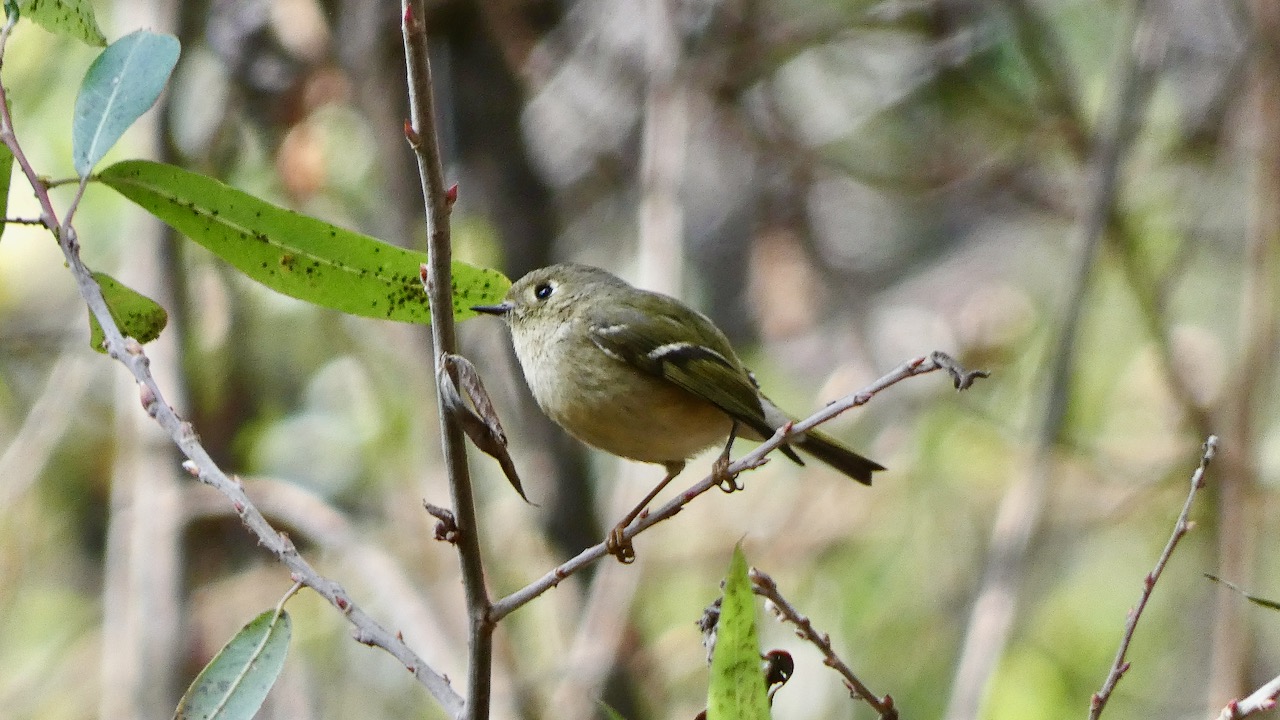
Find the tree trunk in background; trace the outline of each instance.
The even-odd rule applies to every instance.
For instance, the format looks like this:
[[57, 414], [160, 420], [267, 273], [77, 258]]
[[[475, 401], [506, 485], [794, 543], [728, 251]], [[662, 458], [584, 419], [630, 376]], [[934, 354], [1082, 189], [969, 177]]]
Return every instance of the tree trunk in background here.
[[[1250, 4], [1254, 24], [1252, 78], [1248, 108], [1244, 114], [1246, 145], [1258, 162], [1254, 168], [1252, 205], [1242, 288], [1242, 362], [1222, 417], [1224, 448], [1223, 472], [1216, 496], [1217, 575], [1245, 587], [1251, 587], [1256, 561], [1258, 523], [1260, 519], [1257, 464], [1260, 457], [1257, 416], [1273, 382], [1278, 303], [1276, 273], [1280, 266], [1280, 86], [1276, 79], [1275, 47], [1280, 37], [1280, 5], [1262, 0]], [[1248, 607], [1235, 592], [1220, 591], [1216, 594], [1207, 705], [1211, 713], [1217, 713], [1227, 702], [1251, 690], [1249, 670], [1254, 644], [1248, 621]]]

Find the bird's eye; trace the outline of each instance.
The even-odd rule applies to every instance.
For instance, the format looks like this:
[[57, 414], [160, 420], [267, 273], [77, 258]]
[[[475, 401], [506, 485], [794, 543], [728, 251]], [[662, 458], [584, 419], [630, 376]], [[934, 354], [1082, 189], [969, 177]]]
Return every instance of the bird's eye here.
[[541, 283], [535, 287], [534, 296], [540, 300], [545, 300], [552, 294], [553, 288], [551, 284], [547, 283]]

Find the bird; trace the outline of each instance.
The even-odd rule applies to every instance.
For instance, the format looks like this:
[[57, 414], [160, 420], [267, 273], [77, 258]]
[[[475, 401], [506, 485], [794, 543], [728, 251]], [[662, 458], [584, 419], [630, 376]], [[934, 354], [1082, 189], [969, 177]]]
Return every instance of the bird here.
[[[667, 475], [609, 534], [605, 545], [623, 563], [634, 560], [634, 550], [622, 532], [683, 468], [690, 457], [728, 440], [715, 471], [723, 472], [734, 436], [739, 435], [762, 441], [794, 420], [764, 396], [724, 334], [709, 318], [675, 298], [635, 287], [606, 270], [584, 264], [564, 263], [533, 270], [513, 283], [500, 304], [472, 306], [474, 312], [502, 317], [509, 326], [515, 352], [529, 388], [542, 411], [568, 433], [584, 443], [614, 455], [665, 467]], [[872, 473], [886, 469], [814, 429], [793, 436], [779, 450], [803, 466], [794, 446], [860, 483], [871, 485]]]

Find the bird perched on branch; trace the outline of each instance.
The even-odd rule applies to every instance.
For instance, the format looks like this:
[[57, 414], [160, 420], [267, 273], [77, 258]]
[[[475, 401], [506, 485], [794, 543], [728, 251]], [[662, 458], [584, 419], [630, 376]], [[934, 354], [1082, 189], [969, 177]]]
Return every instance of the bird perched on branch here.
[[[635, 555], [622, 531], [684, 467], [688, 458], [737, 434], [762, 441], [793, 420], [763, 395], [721, 331], [707, 317], [672, 297], [640, 289], [601, 269], [579, 264], [558, 264], [530, 272], [512, 285], [501, 304], [471, 308], [476, 311], [503, 317], [509, 325], [516, 354], [536, 402], [548, 416], [577, 439], [613, 455], [664, 466], [668, 474], [610, 534], [606, 546], [618, 559], [628, 563]], [[848, 449], [822, 433], [811, 430], [793, 437], [780, 450], [801, 465], [795, 446], [858, 482], [870, 485], [873, 473], [884, 467]], [[728, 466], [728, 444], [717, 465], [718, 473]]]

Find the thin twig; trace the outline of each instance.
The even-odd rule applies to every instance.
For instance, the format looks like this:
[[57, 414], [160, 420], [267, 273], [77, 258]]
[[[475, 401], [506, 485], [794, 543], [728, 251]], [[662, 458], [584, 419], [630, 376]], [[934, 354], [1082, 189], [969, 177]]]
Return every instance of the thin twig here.
[[1130, 667], [1126, 654], [1141, 616], [1162, 573], [1178, 543], [1194, 525], [1188, 518], [1192, 504], [1198, 492], [1205, 484], [1204, 475], [1217, 450], [1218, 438], [1211, 434], [1204, 443], [1202, 456], [1198, 466], [1191, 476], [1191, 486], [1183, 507], [1172, 532], [1153, 570], [1144, 579], [1143, 589], [1138, 604], [1129, 612], [1123, 636], [1112, 666], [1102, 687], [1091, 699], [1089, 720], [1098, 720], [1117, 684]]
[[[100, 287], [81, 259], [75, 227], [69, 223], [59, 223], [48, 190], [28, 161], [13, 132], [7, 90], [0, 83], [0, 139], [13, 153], [24, 176], [33, 189], [41, 208], [41, 221], [57, 240], [84, 301], [102, 328], [106, 353], [127, 368], [139, 384], [142, 407], [169, 435], [172, 441], [188, 459], [183, 465], [188, 472], [226, 496], [247, 529], [290, 570], [293, 579], [310, 587], [342, 612], [355, 629], [355, 638], [365, 644], [382, 648], [403, 663], [452, 717], [461, 713], [463, 701], [443, 676], [432, 669], [406, 644], [380, 625], [355, 604], [338, 583], [319, 574], [302, 558], [286, 535], [274, 529], [245, 494], [239, 481], [228, 477], [210, 457], [190, 423], [184, 421], [167, 402], [150, 369], [150, 361], [138, 342], [124, 336], [108, 309]], [[12, 21], [0, 30], [0, 63]]]
[[[767, 462], [767, 455], [785, 443], [794, 435], [811, 429], [851, 409], [865, 404], [881, 391], [908, 378], [940, 370], [949, 372], [957, 389], [966, 389], [976, 378], [989, 376], [985, 371], [966, 371], [945, 353], [935, 352], [927, 357], [918, 357], [904, 363], [862, 390], [831, 403], [805, 420], [785, 426], [751, 452], [728, 466], [726, 473], [730, 476], [759, 467]], [[525, 587], [494, 602], [490, 611], [491, 619], [496, 622], [559, 583], [607, 554], [604, 542], [584, 550], [576, 556], [558, 566]], [[711, 473], [654, 512], [643, 514], [624, 529], [623, 536], [628, 540], [658, 523], [673, 517], [695, 498], [720, 485], [717, 476]]]
[[824, 664], [832, 668], [842, 676], [847, 688], [854, 697], [861, 699], [871, 706], [882, 720], [897, 720], [899, 714], [890, 695], [879, 697], [868, 688], [836, 653], [832, 645], [828, 633], [817, 632], [809, 618], [799, 612], [780, 592], [771, 576], [752, 567], [749, 573], [755, 593], [769, 600], [773, 605], [779, 618], [790, 622], [797, 626], [797, 635], [816, 646], [824, 657]]
[[[424, 278], [429, 299], [436, 378], [447, 372], [456, 384], [459, 378], [445, 364], [445, 356], [456, 352], [451, 275], [450, 212], [452, 200], [444, 182], [437, 128], [425, 20], [426, 12], [424, 0], [401, 0], [402, 22], [411, 118], [404, 131], [417, 159], [426, 209], [428, 240], [428, 261]], [[445, 393], [437, 393], [445, 465], [450, 484], [460, 563], [469, 620], [469, 652], [467, 698], [463, 716], [468, 720], [485, 720], [489, 714], [491, 690], [492, 636], [496, 621], [490, 617], [490, 600], [485, 582], [473, 491], [467, 463], [464, 432], [455, 415], [445, 406]]]
[[1277, 676], [1244, 699], [1231, 701], [1224, 707], [1217, 720], [1237, 720], [1253, 714], [1274, 709], [1277, 704], [1276, 700], [1280, 693], [1280, 676]]

